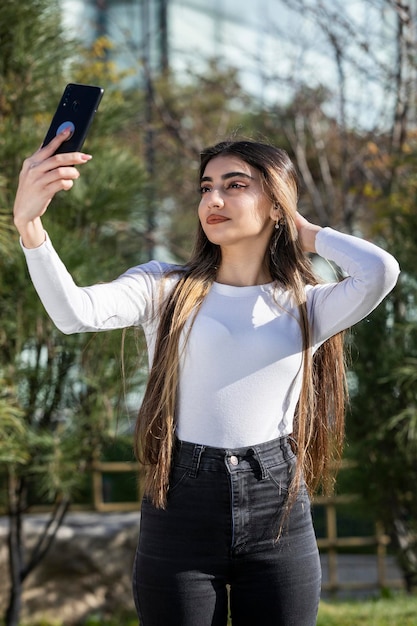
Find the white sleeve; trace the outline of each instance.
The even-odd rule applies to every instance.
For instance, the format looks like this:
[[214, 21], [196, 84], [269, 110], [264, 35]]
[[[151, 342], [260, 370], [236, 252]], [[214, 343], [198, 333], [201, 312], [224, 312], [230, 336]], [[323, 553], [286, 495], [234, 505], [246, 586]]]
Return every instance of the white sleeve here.
[[316, 286], [308, 290], [307, 300], [310, 317], [314, 331], [314, 343], [318, 345], [333, 335], [354, 325], [375, 309], [394, 287], [399, 276], [399, 266], [397, 260], [391, 255], [377, 246], [360, 238], [340, 233], [330, 228], [324, 228], [316, 235], [316, 250], [319, 255], [336, 263], [347, 276], [342, 282]]
[[152, 314], [154, 297], [158, 292], [157, 284], [164, 272], [160, 263], [154, 262], [132, 268], [111, 282], [85, 287], [78, 287], [56, 252], [48, 236], [46, 236], [46, 242], [36, 249], [27, 249], [22, 245], [31, 278], [37, 292], [47, 312], [57, 327], [65, 334], [88, 331], [98, 331], [140, 325], [147, 321]]

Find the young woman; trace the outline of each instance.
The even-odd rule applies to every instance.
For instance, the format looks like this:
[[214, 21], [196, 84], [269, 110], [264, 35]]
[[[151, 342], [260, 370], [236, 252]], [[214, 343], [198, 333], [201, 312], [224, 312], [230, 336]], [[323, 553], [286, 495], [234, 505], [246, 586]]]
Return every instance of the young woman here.
[[[147, 470], [133, 580], [134, 597], [141, 626], [226, 626], [229, 603], [234, 626], [314, 626], [317, 616], [321, 576], [319, 557], [311, 518], [309, 493], [320, 481], [325, 484], [330, 462], [342, 444], [345, 388], [342, 332], [370, 313], [395, 286], [399, 269], [394, 258], [372, 243], [309, 223], [297, 211], [297, 177], [292, 163], [283, 149], [250, 141], [220, 143], [201, 154], [199, 222], [194, 252], [186, 266], [171, 266], [154, 261], [130, 269], [112, 282], [82, 288], [75, 285], [42, 228], [41, 217], [56, 192], [70, 189], [79, 173], [75, 167], [91, 158], [83, 153], [52, 155], [65, 136], [65, 132], [24, 162], [14, 208], [15, 221], [34, 284], [53, 322], [65, 333], [105, 330], [141, 324], [146, 335], [151, 370], [136, 429], [136, 449]], [[307, 253], [315, 253], [336, 263], [347, 276], [341, 283], [319, 284], [313, 273]]]

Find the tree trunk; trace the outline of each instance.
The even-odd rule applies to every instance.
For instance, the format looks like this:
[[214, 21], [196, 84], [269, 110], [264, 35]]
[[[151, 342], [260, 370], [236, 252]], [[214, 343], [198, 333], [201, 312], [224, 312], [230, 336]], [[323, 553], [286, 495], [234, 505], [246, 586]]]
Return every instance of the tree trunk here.
[[19, 626], [19, 619], [21, 608], [21, 585], [17, 586], [17, 587], [13, 585], [11, 590], [9, 600], [9, 604], [5, 616], [5, 626]]
[[9, 558], [10, 580], [11, 585], [8, 605], [5, 617], [5, 626], [18, 626], [21, 608], [22, 586], [22, 556], [21, 517], [19, 503], [19, 481], [12, 469], [8, 475], [9, 527], [8, 542]]
[[38, 565], [43, 559], [49, 550], [69, 508], [70, 502], [69, 497], [64, 497], [57, 501], [51, 516], [33, 549], [29, 559], [24, 557], [23, 550], [24, 543], [22, 531], [22, 504], [23, 482], [15, 476], [14, 472], [10, 469], [8, 477], [9, 530], [8, 541], [10, 581], [9, 601], [5, 616], [5, 626], [18, 626], [22, 604], [23, 583], [26, 578]]
[[393, 522], [394, 534], [394, 541], [398, 548], [398, 560], [403, 573], [407, 592], [410, 593], [417, 591], [417, 543], [411, 527], [406, 521], [407, 516], [401, 513], [395, 517]]

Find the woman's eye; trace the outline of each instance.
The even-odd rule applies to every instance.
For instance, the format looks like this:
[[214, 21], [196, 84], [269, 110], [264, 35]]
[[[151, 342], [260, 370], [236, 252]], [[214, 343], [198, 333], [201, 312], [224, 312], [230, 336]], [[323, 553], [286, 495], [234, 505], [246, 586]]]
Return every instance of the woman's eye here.
[[210, 188], [205, 186], [201, 186], [203, 187], [200, 187], [200, 194], [202, 195], [211, 190], [210, 189]]
[[239, 189], [244, 188], [247, 186], [243, 184], [238, 182], [232, 182], [229, 187], [233, 189]]

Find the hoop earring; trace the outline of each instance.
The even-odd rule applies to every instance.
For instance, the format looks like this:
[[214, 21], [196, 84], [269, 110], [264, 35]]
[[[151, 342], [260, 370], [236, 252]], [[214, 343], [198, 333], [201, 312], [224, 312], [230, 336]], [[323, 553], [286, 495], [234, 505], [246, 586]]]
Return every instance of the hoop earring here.
[[280, 218], [277, 218], [276, 222], [275, 223], [274, 228], [277, 230], [279, 230], [281, 226], [281, 222]]

